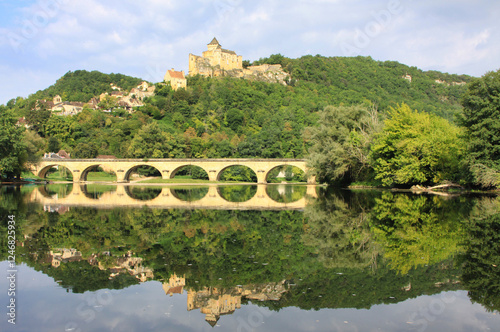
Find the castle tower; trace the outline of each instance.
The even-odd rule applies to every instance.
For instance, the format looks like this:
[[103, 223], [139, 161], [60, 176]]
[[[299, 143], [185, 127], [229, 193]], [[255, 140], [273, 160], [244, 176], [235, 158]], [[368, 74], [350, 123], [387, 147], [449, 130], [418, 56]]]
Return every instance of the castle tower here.
[[219, 48], [221, 48], [221, 46], [217, 39], [214, 37], [210, 43], [207, 46], [208, 51], [213, 51]]
[[189, 53], [189, 75], [193, 75], [200, 74], [206, 76], [224, 76], [225, 71], [236, 70], [243, 70], [242, 60], [242, 56], [237, 55], [234, 51], [223, 49], [217, 39], [214, 37], [211, 42], [207, 46], [207, 51], [202, 52], [202, 56], [197, 56]]

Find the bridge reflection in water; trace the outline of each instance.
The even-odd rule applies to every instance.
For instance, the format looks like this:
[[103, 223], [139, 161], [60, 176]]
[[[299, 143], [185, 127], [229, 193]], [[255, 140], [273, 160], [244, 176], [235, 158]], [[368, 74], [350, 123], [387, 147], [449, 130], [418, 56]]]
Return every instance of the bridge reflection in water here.
[[[254, 196], [245, 201], [236, 202], [227, 200], [222, 193], [225, 189], [233, 186], [208, 185], [200, 188], [205, 188], [206, 193], [202, 198], [195, 200], [183, 200], [176, 192], [180, 188], [165, 186], [165, 187], [116, 185], [116, 190], [93, 194], [88, 191], [86, 185], [73, 185], [66, 195], [51, 194], [47, 188], [42, 186], [32, 192], [30, 201], [36, 201], [48, 208], [62, 206], [84, 206], [102, 208], [110, 208], [120, 206], [139, 207], [146, 206], [150, 207], [196, 209], [255, 210], [297, 210], [304, 209], [310, 199], [317, 198], [316, 185], [297, 186], [305, 189], [302, 197], [294, 201], [288, 202], [279, 202], [271, 198], [268, 192], [269, 187], [282, 192], [286, 185], [252, 185], [256, 190]], [[154, 194], [150, 196], [136, 195], [132, 192], [138, 190], [149, 190]]]

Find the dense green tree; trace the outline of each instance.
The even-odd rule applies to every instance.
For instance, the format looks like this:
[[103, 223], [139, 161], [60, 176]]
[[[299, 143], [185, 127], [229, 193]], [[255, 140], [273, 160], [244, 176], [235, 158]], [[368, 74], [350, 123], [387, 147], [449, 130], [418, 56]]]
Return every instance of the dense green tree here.
[[500, 93], [500, 70], [493, 72], [489, 72], [482, 77], [474, 80], [469, 84], [467, 92], [463, 96], [462, 103], [464, 107], [464, 118], [463, 123], [467, 130], [468, 146], [467, 153], [468, 163], [474, 178], [474, 182], [484, 187], [492, 187], [500, 185]]
[[154, 85], [156, 86], [156, 96], [160, 96], [165, 97], [171, 96], [173, 94], [173, 90], [171, 86], [170, 82], [167, 83], [159, 84]]
[[96, 158], [99, 153], [98, 149], [95, 144], [91, 143], [79, 143], [73, 150], [72, 157], [75, 158], [80, 158], [85, 159]]
[[172, 148], [169, 141], [169, 135], [161, 130], [159, 126], [155, 121], [142, 128], [132, 140], [128, 150], [128, 155], [135, 158], [164, 158], [169, 156], [169, 153]]
[[103, 109], [106, 110], [112, 109], [118, 106], [118, 99], [112, 96], [108, 95], [104, 97], [103, 97], [101, 101], [99, 102], [98, 106]]
[[408, 105], [403, 104], [389, 111], [389, 117], [385, 122], [383, 130], [378, 134], [372, 146], [372, 160], [375, 173], [375, 178], [381, 181], [383, 185], [389, 186], [396, 185], [429, 184], [439, 183], [446, 180], [456, 180], [460, 173], [460, 162], [464, 149], [464, 145], [460, 129], [442, 118], [431, 114], [411, 110]]
[[364, 180], [370, 173], [369, 162], [368, 158], [372, 141], [375, 134], [380, 129], [378, 115], [375, 109], [371, 109], [361, 106], [340, 107], [328, 106], [320, 113], [319, 126], [306, 129], [313, 145], [309, 151], [308, 163], [314, 170], [319, 181], [332, 183], [341, 180]]
[[44, 154], [47, 150], [47, 143], [45, 139], [41, 137], [34, 131], [30, 130], [25, 130], [23, 140], [26, 146], [27, 160], [27, 164], [36, 164]]
[[228, 181], [249, 182], [256, 182], [257, 178], [256, 174], [249, 168], [245, 166], [233, 166], [225, 169], [220, 175], [220, 181]]
[[42, 136], [46, 136], [46, 130], [45, 125], [51, 116], [51, 111], [45, 108], [43, 104], [38, 107], [34, 107], [27, 112], [26, 116], [26, 120], [33, 130], [34, 130]]
[[48, 138], [48, 147], [47, 145], [48, 152], [52, 152], [57, 153], [60, 149], [60, 143], [58, 139], [56, 137], [52, 136]]
[[241, 127], [242, 129], [242, 126], [244, 121], [244, 117], [243, 112], [237, 109], [232, 108], [227, 112], [226, 116], [226, 120], [228, 124], [228, 127], [232, 129], [233, 131], [238, 132]]
[[0, 178], [19, 178], [23, 169], [24, 169], [27, 158], [27, 154], [25, 150], [25, 145], [23, 139], [24, 127], [16, 125], [17, 120], [10, 110], [9, 110], [4, 106], [0, 104]]
[[[73, 129], [77, 127], [74, 126], [75, 122], [75, 118], [71, 117], [55, 116], [50, 117], [45, 124], [45, 132], [47, 136], [52, 137], [56, 139], [60, 142], [63, 142], [71, 144], [75, 138], [73, 135]], [[58, 152], [56, 151], [49, 151], [52, 152]]]

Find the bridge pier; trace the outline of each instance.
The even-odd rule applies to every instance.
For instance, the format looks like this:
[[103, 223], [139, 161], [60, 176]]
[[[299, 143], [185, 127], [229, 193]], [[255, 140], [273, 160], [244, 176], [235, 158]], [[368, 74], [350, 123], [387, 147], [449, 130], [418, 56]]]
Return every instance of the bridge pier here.
[[256, 172], [257, 178], [257, 183], [260, 184], [265, 184], [267, 183], [266, 178], [267, 172], [263, 170], [259, 170]]
[[125, 170], [119, 169], [115, 172], [117, 178], [116, 182], [119, 183], [125, 183], [129, 182], [126, 178], [125, 180], [126, 174]]
[[209, 170], [208, 173], [209, 181], [214, 182], [218, 181], [217, 180], [218, 175], [220, 172], [221, 171], [213, 170]]
[[307, 185], [306, 194], [308, 196], [313, 198], [317, 198], [318, 196], [316, 189], [316, 186], [312, 185]]
[[266, 186], [261, 184], [257, 186], [257, 190], [255, 194], [255, 198], [256, 197], [260, 199], [268, 198], [268, 196], [266, 190]]
[[316, 184], [316, 176], [309, 176], [307, 179], [307, 184]]

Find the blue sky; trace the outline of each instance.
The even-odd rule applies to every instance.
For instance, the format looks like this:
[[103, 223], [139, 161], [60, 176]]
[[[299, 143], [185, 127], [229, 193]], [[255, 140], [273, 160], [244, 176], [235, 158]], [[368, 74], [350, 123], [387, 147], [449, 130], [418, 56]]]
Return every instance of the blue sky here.
[[278, 53], [294, 58], [309, 54], [328, 56], [370, 56], [377, 60], [393, 60], [425, 70], [437, 70], [452, 73], [480, 76], [488, 71], [500, 69], [500, 2], [488, 0], [469, 1], [465, 0], [288, 0], [247, 1], [243, 0], [144, 0], [140, 1], [122, 0], [0, 0], [0, 103], [6, 103], [9, 99], [30, 94], [51, 85], [66, 72], [81, 69], [120, 73], [143, 78], [154, 82], [161, 81], [166, 70], [171, 68], [188, 71], [188, 53], [200, 55], [215, 35], [223, 47], [235, 51], [248, 61]]

